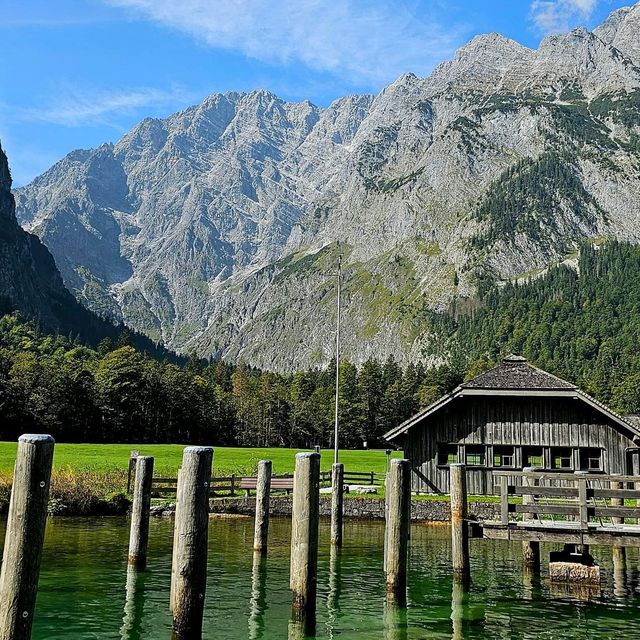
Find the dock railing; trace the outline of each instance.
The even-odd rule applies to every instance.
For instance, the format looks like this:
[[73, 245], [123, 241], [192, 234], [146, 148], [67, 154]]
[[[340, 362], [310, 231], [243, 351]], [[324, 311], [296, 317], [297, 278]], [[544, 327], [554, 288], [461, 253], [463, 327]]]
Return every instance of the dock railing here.
[[504, 526], [529, 521], [552, 525], [552, 521], [564, 522], [573, 521], [576, 528], [587, 530], [591, 526], [618, 526], [633, 520], [638, 523], [640, 512], [637, 502], [640, 498], [640, 476], [607, 475], [598, 473], [529, 471], [525, 472], [509, 471], [496, 471], [493, 476], [498, 482], [500, 497], [500, 523]]

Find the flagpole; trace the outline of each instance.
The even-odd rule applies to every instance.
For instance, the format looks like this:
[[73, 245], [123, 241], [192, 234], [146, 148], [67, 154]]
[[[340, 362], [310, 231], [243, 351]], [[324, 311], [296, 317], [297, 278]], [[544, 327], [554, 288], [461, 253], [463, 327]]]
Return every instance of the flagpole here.
[[342, 265], [342, 254], [340, 253], [338, 261], [337, 284], [337, 312], [336, 333], [335, 356], [336, 367], [335, 390], [335, 410], [334, 433], [334, 463], [338, 463], [339, 453], [339, 380], [340, 347], [341, 313], [341, 287]]

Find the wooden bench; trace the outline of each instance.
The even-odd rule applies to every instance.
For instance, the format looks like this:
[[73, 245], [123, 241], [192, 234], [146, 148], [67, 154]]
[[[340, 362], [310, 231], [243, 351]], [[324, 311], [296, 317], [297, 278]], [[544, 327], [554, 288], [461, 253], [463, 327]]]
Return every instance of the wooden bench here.
[[[288, 494], [293, 488], [293, 477], [283, 477], [273, 476], [271, 479], [271, 490], [285, 490]], [[257, 477], [247, 477], [241, 479], [238, 485], [240, 489], [246, 490], [248, 497], [250, 494], [251, 490], [255, 490], [257, 485]]]

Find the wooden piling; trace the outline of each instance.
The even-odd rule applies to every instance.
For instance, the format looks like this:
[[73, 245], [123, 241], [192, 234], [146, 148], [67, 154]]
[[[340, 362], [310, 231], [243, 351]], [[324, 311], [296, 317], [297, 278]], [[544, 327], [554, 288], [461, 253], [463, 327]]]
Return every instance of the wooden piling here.
[[0, 581], [0, 640], [29, 640], [32, 630], [45, 530], [54, 445], [52, 436], [27, 434], [19, 438], [6, 532]]
[[[624, 487], [623, 482], [619, 481], [611, 480], [610, 483], [610, 488], [614, 490], [622, 490]], [[624, 498], [611, 498], [611, 507], [624, 507]], [[624, 518], [614, 516], [611, 518], [612, 524], [616, 525], [620, 525], [624, 523]]]
[[256, 508], [255, 513], [254, 550], [264, 555], [267, 552], [268, 542], [270, 491], [272, 470], [272, 462], [269, 460], [260, 460], [258, 467], [258, 471], [256, 487]]
[[467, 521], [467, 500], [466, 469], [464, 465], [459, 463], [450, 464], [450, 493], [452, 537], [452, 566], [454, 578], [468, 581], [470, 574], [469, 547]]
[[213, 450], [209, 447], [187, 447], [184, 451], [178, 486], [176, 506], [172, 576], [172, 592], [173, 636], [175, 640], [190, 640], [201, 637], [206, 587], [209, 510], [209, 498]]
[[[532, 540], [522, 542], [523, 557], [523, 561], [526, 567], [535, 571], [540, 571], [540, 541]], [[531, 505], [535, 503], [534, 495], [524, 495], [522, 500], [524, 505]], [[523, 480], [523, 486], [534, 486], [535, 482], [524, 475]], [[532, 513], [525, 513], [522, 518], [532, 520], [536, 515]], [[531, 472], [533, 469], [529, 467], [523, 469], [523, 472]]]
[[344, 492], [344, 464], [335, 462], [332, 466], [332, 491], [331, 514], [331, 544], [341, 548], [343, 539], [343, 514]]
[[317, 565], [318, 543], [320, 467], [320, 455], [316, 453], [299, 453], [296, 455], [293, 494], [290, 570], [290, 588], [292, 592], [292, 616], [294, 621], [303, 620], [310, 626], [315, 627], [316, 597], [317, 591]]
[[148, 545], [150, 508], [154, 461], [153, 457], [144, 456], [137, 458], [135, 469], [135, 480], [133, 502], [131, 515], [130, 536], [128, 559], [128, 565], [142, 570], [146, 566]]
[[410, 460], [392, 460], [386, 482], [385, 512], [386, 516], [384, 557], [384, 565], [387, 600], [403, 607], [406, 602], [407, 566], [408, 547], [410, 524]]

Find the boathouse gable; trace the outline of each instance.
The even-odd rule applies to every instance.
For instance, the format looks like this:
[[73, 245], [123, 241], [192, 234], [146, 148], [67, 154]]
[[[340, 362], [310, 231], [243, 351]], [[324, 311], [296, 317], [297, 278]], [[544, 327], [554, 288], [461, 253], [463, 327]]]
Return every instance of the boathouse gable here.
[[518, 356], [509, 356], [497, 367], [463, 384], [386, 435], [389, 441], [402, 446], [412, 466], [412, 490], [421, 493], [449, 493], [449, 464], [456, 462], [464, 463], [468, 471], [468, 489], [471, 494], [484, 495], [494, 493], [492, 472], [529, 467], [557, 472], [587, 471], [591, 473], [632, 473], [636, 469], [640, 431], [633, 425], [570, 383], [530, 365], [525, 359]]

